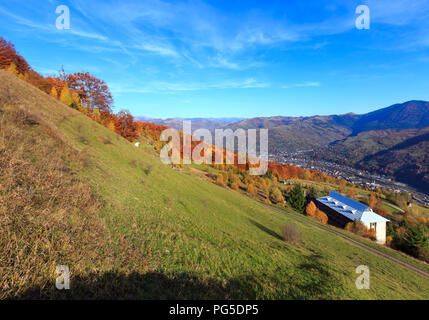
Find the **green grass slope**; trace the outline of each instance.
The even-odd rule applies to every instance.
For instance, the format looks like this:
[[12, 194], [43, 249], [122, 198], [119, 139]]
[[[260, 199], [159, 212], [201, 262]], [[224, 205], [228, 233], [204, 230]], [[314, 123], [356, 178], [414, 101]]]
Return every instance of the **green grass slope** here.
[[[96, 218], [103, 222], [104, 238], [96, 249], [91, 248], [93, 263], [85, 261], [86, 268], [74, 269], [75, 263], [80, 263], [80, 258], [63, 256], [53, 262], [60, 264], [68, 264], [72, 272], [71, 291], [54, 290], [54, 279], [39, 287], [37, 282], [31, 292], [45, 298], [180, 298], [312, 299], [429, 299], [429, 280], [403, 268], [351, 245], [341, 238], [299, 221], [295, 221], [302, 232], [301, 243], [293, 245], [286, 243], [280, 238], [280, 230], [286, 222], [294, 219], [263, 206], [254, 200], [215, 185], [192, 174], [192, 170], [178, 171], [162, 164], [152, 148], [144, 144], [139, 148], [82, 115], [65, 112], [66, 116], [57, 125], [83, 159], [75, 178], [90, 186], [103, 205]], [[355, 288], [356, 266], [366, 264], [371, 272], [371, 290], [359, 290]], [[21, 94], [15, 90], [15, 86], [51, 103], [51, 99], [42, 92], [27, 91], [25, 82], [0, 73], [0, 77], [11, 82], [10, 96]], [[49, 104], [38, 103], [27, 105], [26, 109], [43, 113]], [[54, 113], [66, 110], [60, 103], [56, 103]], [[0, 89], [6, 82], [0, 80]]]

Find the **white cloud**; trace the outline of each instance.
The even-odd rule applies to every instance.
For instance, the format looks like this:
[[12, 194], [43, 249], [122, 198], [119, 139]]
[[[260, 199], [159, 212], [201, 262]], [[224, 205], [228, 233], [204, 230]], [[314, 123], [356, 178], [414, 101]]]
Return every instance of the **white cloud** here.
[[319, 87], [320, 85], [320, 83], [318, 82], [304, 82], [302, 83], [298, 83], [291, 85], [285, 85], [281, 87], [287, 89], [297, 87]]
[[145, 43], [140, 45], [136, 45], [135, 48], [141, 50], [146, 51], [164, 56], [178, 57], [179, 55], [173, 48], [166, 46], [162, 44], [155, 44]]
[[154, 81], [144, 85], [118, 83], [110, 83], [109, 86], [113, 94], [114, 93], [165, 93], [169, 94], [173, 93], [191, 91], [196, 91], [214, 89], [239, 89], [262, 88], [270, 87], [269, 83], [258, 81], [252, 78], [241, 80], [229, 80], [213, 83], [184, 83], [176, 82]]

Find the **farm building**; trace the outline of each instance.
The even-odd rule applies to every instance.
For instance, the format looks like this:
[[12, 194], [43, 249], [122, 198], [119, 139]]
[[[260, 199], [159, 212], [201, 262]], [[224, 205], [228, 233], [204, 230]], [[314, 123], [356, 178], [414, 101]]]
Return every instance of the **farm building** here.
[[368, 206], [347, 197], [332, 190], [328, 196], [317, 198], [316, 201], [316, 206], [321, 210], [327, 214], [329, 223], [344, 228], [348, 222], [361, 221], [367, 228], [376, 230], [376, 239], [378, 243], [384, 244], [386, 241], [386, 224], [389, 220], [377, 214]]

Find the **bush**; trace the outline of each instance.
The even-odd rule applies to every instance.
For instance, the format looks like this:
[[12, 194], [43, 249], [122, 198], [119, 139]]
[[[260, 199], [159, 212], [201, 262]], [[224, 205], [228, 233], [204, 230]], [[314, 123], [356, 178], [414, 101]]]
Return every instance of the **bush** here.
[[282, 235], [285, 242], [293, 244], [301, 242], [300, 241], [301, 237], [301, 233], [298, 228], [296, 224], [292, 222], [287, 222], [284, 226], [282, 230]]
[[233, 182], [232, 184], [231, 182], [231, 189], [236, 190], [240, 189], [239, 188], [239, 186], [237, 182]]
[[428, 263], [429, 263], [429, 248], [419, 248], [418, 251], [418, 257], [419, 259]]
[[222, 174], [218, 174], [216, 180], [216, 184], [220, 186], [224, 186], [225, 185], [224, 180], [224, 178]]
[[247, 191], [250, 195], [255, 196], [256, 194], [256, 190], [254, 185], [253, 184], [249, 184], [247, 187]]
[[273, 187], [270, 192], [270, 200], [274, 202], [275, 203], [284, 203], [284, 199], [282, 194], [280, 190], [276, 187]]
[[376, 238], [376, 231], [373, 229], [368, 229], [362, 222], [358, 221], [353, 221], [355, 222], [351, 222], [346, 225], [345, 230], [357, 234], [357, 235], [375, 240]]
[[318, 192], [316, 188], [315, 187], [311, 187], [309, 193], [308, 198], [309, 196], [309, 199], [313, 200], [318, 198]]
[[328, 222], [328, 216], [322, 211], [318, 209], [317, 208], [315, 215], [316, 221], [317, 219], [320, 223], [324, 224], [327, 224]]

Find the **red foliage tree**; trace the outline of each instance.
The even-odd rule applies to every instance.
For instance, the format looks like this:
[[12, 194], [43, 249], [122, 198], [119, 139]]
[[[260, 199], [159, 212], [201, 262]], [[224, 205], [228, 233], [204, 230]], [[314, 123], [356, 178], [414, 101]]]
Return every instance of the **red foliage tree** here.
[[24, 58], [16, 52], [14, 45], [10, 41], [6, 41], [4, 38], [0, 37], [0, 68], [6, 68], [13, 62], [14, 62], [19, 73], [24, 74], [32, 69], [31, 68]]
[[126, 110], [122, 110], [116, 115], [115, 124], [115, 131], [123, 137], [132, 142], [135, 138], [139, 137], [138, 136], [137, 126], [132, 115]]
[[113, 104], [113, 98], [107, 85], [104, 81], [99, 79], [87, 72], [80, 72], [68, 75], [60, 74], [60, 78], [64, 78], [70, 90], [79, 94], [81, 102], [91, 113], [95, 109], [99, 109], [101, 115], [111, 113]]

